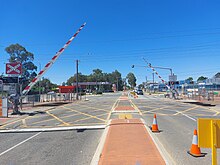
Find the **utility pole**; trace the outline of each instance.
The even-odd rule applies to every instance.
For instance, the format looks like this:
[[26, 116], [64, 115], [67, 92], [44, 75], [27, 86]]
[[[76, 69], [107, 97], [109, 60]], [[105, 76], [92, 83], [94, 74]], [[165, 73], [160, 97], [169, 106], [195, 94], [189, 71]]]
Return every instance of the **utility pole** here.
[[[39, 103], [41, 100], [41, 79], [40, 77], [38, 84], [39, 82], [38, 86], [39, 85], [38, 89], [39, 87]], [[41, 71], [41, 63], [39, 63], [39, 71]]]
[[78, 88], [78, 62], [80, 61], [76, 60], [76, 100], [79, 100], [78, 93], [79, 93]]
[[115, 77], [117, 78], [117, 92], [118, 90], [118, 83], [119, 85], [118, 81], [119, 77]]
[[152, 73], [153, 77], [153, 91], [155, 94], [154, 85], [154, 72]]
[[148, 87], [147, 86], [147, 75], [146, 78], [146, 83], [144, 89], [145, 87], [145, 92], [146, 92]]

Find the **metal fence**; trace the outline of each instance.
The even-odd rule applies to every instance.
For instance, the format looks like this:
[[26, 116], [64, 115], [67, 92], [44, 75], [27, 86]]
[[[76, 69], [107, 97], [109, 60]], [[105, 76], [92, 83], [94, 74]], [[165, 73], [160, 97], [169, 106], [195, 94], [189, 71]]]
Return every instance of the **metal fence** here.
[[[74, 93], [52, 93], [52, 94], [30, 95], [24, 96], [26, 97], [22, 98], [22, 102], [21, 107], [22, 109], [28, 107], [32, 107], [43, 104], [55, 102], [70, 102], [76, 100], [76, 94]], [[82, 96], [79, 96], [79, 99], [82, 99]]]
[[220, 102], [220, 90], [215, 88], [216, 89], [210, 88], [209, 89], [203, 88], [196, 88], [192, 89], [189, 89], [184, 92], [181, 92], [180, 90], [180, 95], [183, 99], [196, 100], [202, 102], [206, 101], [215, 102]]

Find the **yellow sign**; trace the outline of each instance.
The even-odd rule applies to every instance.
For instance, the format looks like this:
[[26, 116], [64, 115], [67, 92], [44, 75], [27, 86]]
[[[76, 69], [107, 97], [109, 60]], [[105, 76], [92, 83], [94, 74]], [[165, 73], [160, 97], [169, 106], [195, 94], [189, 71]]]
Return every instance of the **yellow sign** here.
[[212, 165], [217, 165], [217, 148], [220, 148], [220, 119], [200, 118], [199, 120], [198, 118], [198, 143], [199, 147], [207, 148], [211, 148], [212, 150]]
[[199, 118], [198, 121], [198, 143], [199, 147], [206, 148], [211, 148], [212, 143], [212, 136], [211, 131], [212, 133], [211, 124], [213, 122], [213, 126], [215, 127], [216, 137], [216, 148], [220, 148], [220, 119], [201, 118]]
[[130, 114], [119, 114], [119, 119], [132, 119], [132, 115]]

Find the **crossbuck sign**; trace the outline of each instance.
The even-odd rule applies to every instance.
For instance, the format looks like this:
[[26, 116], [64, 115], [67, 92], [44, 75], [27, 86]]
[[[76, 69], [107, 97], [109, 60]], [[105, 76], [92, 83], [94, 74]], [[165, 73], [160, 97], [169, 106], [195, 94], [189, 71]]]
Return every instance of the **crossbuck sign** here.
[[19, 62], [16, 62], [12, 63], [6, 63], [6, 74], [15, 75], [21, 75], [22, 73], [22, 64]]

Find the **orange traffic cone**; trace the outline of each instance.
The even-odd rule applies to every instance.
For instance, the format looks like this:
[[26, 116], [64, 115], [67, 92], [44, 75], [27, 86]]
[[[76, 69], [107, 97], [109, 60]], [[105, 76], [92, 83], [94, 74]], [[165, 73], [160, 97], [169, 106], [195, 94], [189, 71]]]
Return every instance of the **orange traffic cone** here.
[[160, 132], [158, 128], [157, 120], [156, 115], [155, 113], [154, 115], [153, 124], [152, 125], [152, 129], [151, 127], [152, 132]]
[[198, 140], [197, 131], [195, 128], [192, 142], [192, 145], [190, 151], [187, 151], [187, 153], [195, 157], [202, 157], [206, 155], [203, 153], [202, 154], [199, 146], [198, 148]]

